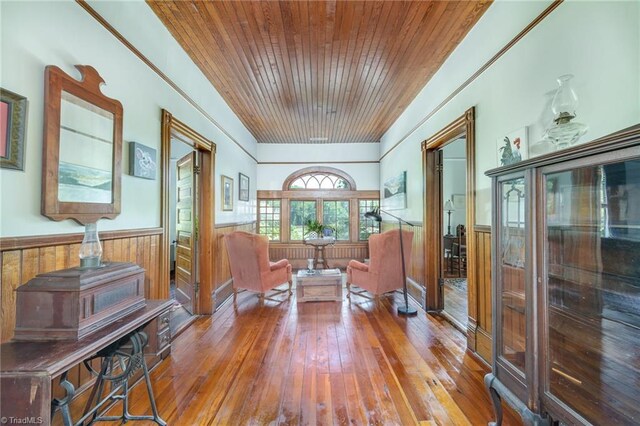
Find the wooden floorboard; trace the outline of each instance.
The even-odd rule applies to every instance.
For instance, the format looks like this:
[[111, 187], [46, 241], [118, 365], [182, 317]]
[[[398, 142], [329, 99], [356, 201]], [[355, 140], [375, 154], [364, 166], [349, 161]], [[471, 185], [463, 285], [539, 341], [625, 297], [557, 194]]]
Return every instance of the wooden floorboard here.
[[[482, 381], [487, 367], [465, 352], [465, 336], [440, 318], [428, 315], [422, 311], [415, 317], [397, 316], [395, 304], [402, 299], [399, 295], [383, 297], [377, 302], [353, 296], [353, 301], [296, 303], [295, 295], [279, 303], [268, 301], [260, 302], [255, 294], [241, 293], [235, 302], [228, 302], [214, 315], [200, 318], [174, 341], [171, 356], [162, 362], [151, 374], [160, 414], [170, 425], [345, 425], [349, 424], [410, 425], [480, 425], [494, 419], [489, 399]], [[137, 386], [131, 391], [131, 412], [138, 414], [150, 411], [144, 386]], [[511, 411], [506, 411], [505, 425], [522, 424]]]

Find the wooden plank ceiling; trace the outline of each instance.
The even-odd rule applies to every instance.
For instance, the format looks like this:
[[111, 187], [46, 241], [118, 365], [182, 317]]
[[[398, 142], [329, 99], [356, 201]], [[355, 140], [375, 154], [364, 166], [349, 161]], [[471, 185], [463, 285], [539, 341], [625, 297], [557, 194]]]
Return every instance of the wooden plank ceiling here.
[[491, 0], [471, 1], [246, 1], [149, 1], [149, 5], [260, 143], [342, 143], [377, 142], [408, 105], [489, 6]]

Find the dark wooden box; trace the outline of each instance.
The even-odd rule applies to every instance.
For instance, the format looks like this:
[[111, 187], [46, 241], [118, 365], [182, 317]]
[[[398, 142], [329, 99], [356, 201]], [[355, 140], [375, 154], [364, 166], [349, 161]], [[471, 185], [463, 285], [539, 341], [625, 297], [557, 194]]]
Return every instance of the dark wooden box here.
[[78, 340], [145, 306], [144, 289], [144, 270], [133, 263], [108, 263], [103, 267], [85, 270], [74, 268], [47, 273], [39, 275], [17, 289], [16, 308], [16, 323], [14, 341]]

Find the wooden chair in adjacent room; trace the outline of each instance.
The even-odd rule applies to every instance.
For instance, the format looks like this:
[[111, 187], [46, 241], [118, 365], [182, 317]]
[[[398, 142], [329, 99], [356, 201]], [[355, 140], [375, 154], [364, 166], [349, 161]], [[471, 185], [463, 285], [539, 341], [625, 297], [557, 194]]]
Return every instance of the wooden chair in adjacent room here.
[[456, 271], [459, 277], [463, 277], [463, 271], [466, 277], [467, 254], [466, 245], [466, 235], [459, 235], [454, 241], [452, 245], [451, 255], [450, 260], [452, 265], [452, 269]]
[[271, 295], [287, 292], [292, 295], [292, 267], [286, 258], [273, 263], [269, 259], [269, 242], [266, 236], [240, 231], [236, 231], [225, 235], [224, 239], [228, 255], [233, 282], [234, 298], [240, 289], [257, 292], [261, 298], [279, 301], [265, 296], [266, 293], [288, 282], [288, 289], [276, 289]]

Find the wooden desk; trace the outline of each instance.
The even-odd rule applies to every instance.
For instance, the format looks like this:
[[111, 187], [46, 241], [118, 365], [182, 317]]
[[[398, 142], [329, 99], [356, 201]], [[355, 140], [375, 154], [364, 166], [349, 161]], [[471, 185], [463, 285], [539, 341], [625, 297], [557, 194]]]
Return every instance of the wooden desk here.
[[159, 316], [168, 312], [173, 304], [171, 300], [147, 300], [144, 307], [81, 340], [73, 341], [29, 342], [8, 342], [0, 345], [0, 403], [3, 417], [16, 419], [33, 418], [36, 423], [47, 425], [51, 424], [52, 381], [76, 365], [102, 349], [133, 331], [150, 323]]

